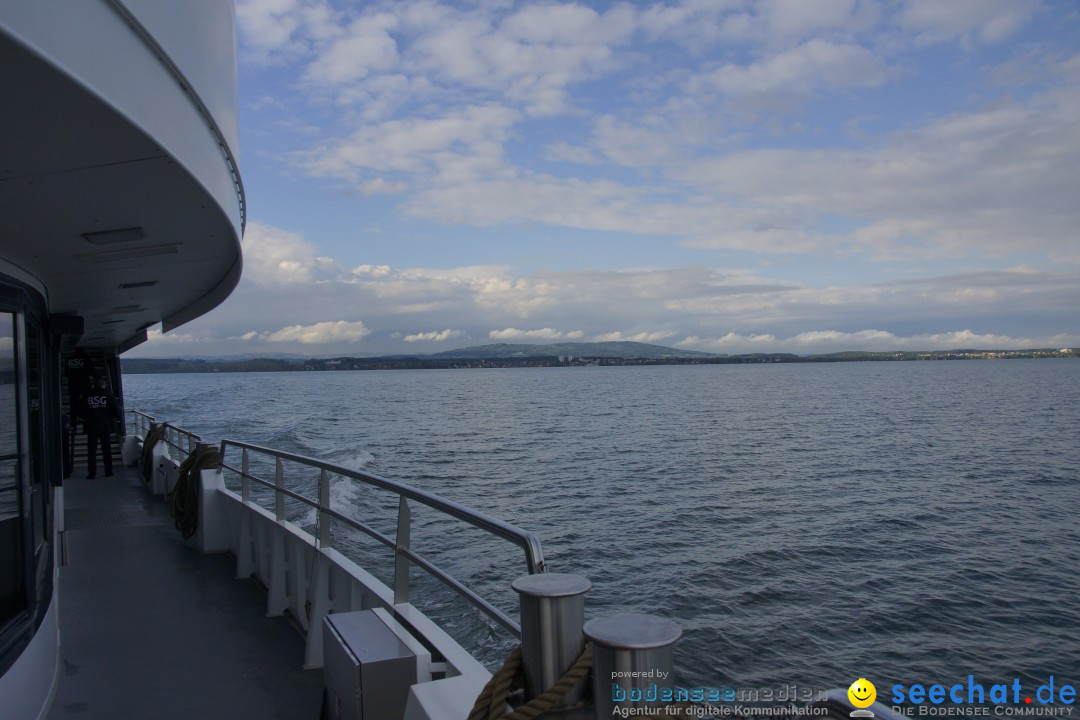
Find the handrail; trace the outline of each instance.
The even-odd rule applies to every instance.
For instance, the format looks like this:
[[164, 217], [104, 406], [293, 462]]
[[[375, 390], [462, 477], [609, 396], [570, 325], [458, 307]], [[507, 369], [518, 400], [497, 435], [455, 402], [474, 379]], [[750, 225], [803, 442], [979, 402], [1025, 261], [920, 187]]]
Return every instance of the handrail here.
[[[150, 430], [152, 425], [157, 423], [156, 418], [148, 414], [138, 410], [132, 409], [127, 409], [126, 414], [133, 416], [131, 423], [136, 435], [143, 436]], [[127, 429], [125, 424], [125, 431]]]
[[[411, 515], [408, 500], [416, 501], [519, 546], [524, 552], [529, 574], [544, 573], [546, 569], [540, 542], [533, 534], [485, 514], [415, 487], [375, 475], [354, 470], [321, 460], [240, 441], [225, 439], [220, 442], [221, 464], [219, 473], [226, 469], [241, 475], [241, 497], [244, 502], [250, 502], [250, 482], [274, 490], [277, 519], [284, 520], [284, 498], [289, 497], [318, 510], [318, 543], [324, 547], [330, 545], [330, 520], [336, 520], [364, 533], [393, 550], [395, 554], [394, 603], [408, 602], [409, 565], [417, 565], [453, 590], [519, 638], [521, 633], [519, 625], [477, 594], [410, 548]], [[361, 522], [348, 517], [329, 507], [329, 473], [349, 478], [397, 494], [399, 498], [397, 537], [393, 539]], [[284, 487], [282, 461], [296, 463], [320, 470], [318, 501], [314, 501]], [[249, 467], [249, 452], [272, 456], [275, 460], [276, 470], [274, 482], [251, 474]], [[241, 468], [226, 464], [226, 451], [230, 446], [241, 450]]]
[[[177, 459], [184, 459], [196, 450], [197, 445], [202, 441], [201, 436], [187, 430], [178, 427], [169, 423], [164, 423], [161, 427], [165, 428], [164, 440], [169, 448], [174, 449], [180, 454], [181, 458]], [[186, 439], [186, 446], [181, 444], [182, 439]]]
[[[156, 427], [165, 429], [162, 439], [165, 442], [169, 455], [179, 462], [183, 461], [195, 451], [202, 438], [197, 434], [169, 423], [159, 423], [155, 417], [141, 411], [133, 409], [127, 409], [125, 413], [132, 416], [130, 423], [136, 435], [140, 437], [145, 437], [149, 431]], [[125, 434], [128, 429], [125, 424]]]

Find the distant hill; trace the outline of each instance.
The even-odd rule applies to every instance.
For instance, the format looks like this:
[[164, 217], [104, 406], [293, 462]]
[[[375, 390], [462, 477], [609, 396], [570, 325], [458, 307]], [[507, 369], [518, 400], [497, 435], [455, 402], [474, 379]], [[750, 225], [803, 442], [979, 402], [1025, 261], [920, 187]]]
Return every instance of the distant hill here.
[[[786, 353], [759, 353], [732, 355], [719, 355], [630, 342], [564, 343], [544, 345], [520, 344], [497, 344], [473, 347], [431, 355], [407, 356], [312, 358], [300, 361], [294, 359], [264, 358], [241, 360], [219, 360], [176, 358], [123, 358], [122, 367], [125, 374], [157, 373], [272, 372], [415, 369], [542, 367], [697, 364], [721, 364], [944, 360], [1070, 358], [1080, 357], [1080, 349], [969, 350], [868, 352], [854, 351], [802, 356]], [[13, 368], [0, 365], [0, 382], [11, 382], [4, 375], [13, 375]]]
[[124, 360], [177, 360], [219, 362], [237, 362], [268, 359], [301, 362], [312, 356], [293, 353], [273, 352], [240, 354], [228, 355], [187, 355], [171, 357], [151, 357], [145, 358], [125, 357]]
[[494, 359], [565, 356], [596, 358], [620, 358], [624, 359], [639, 358], [646, 359], [719, 357], [712, 353], [684, 350], [650, 344], [635, 342], [614, 342], [533, 344], [515, 344], [501, 343], [470, 347], [423, 356], [429, 358], [464, 359]]

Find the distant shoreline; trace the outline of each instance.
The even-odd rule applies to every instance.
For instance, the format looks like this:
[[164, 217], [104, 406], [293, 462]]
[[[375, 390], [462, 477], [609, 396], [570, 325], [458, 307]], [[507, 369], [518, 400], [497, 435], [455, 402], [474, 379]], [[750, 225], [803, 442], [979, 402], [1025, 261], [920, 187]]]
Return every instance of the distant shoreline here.
[[244, 360], [173, 359], [142, 358], [122, 359], [122, 371], [128, 374], [205, 373], [240, 372], [303, 372], [415, 369], [475, 369], [551, 367], [677, 365], [851, 362], [1040, 359], [1074, 359], [1080, 356], [1080, 348], [1062, 349], [913, 351], [891, 352], [845, 352], [817, 355], [801, 356], [785, 353], [773, 353], [720, 356], [634, 358], [542, 355], [523, 357], [454, 358], [414, 357], [357, 358], [353, 357], [294, 360], [267, 358]]

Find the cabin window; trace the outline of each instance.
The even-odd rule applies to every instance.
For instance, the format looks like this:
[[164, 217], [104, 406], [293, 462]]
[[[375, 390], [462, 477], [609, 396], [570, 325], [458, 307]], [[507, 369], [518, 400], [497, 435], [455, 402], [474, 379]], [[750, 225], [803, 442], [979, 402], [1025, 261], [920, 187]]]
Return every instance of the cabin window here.
[[27, 598], [23, 543], [24, 539], [22, 520], [22, 496], [20, 490], [19, 414], [17, 391], [17, 354], [14, 313], [0, 312], [0, 629], [27, 608]]

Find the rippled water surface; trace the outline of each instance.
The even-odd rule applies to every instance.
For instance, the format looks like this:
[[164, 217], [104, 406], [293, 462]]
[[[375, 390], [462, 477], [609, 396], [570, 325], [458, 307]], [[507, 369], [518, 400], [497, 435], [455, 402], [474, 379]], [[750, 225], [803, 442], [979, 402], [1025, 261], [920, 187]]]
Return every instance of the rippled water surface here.
[[[126, 404], [215, 440], [226, 436], [299, 452], [420, 486], [532, 531], [542, 540], [551, 570], [589, 576], [588, 615], [619, 611], [651, 612], [677, 619], [685, 632], [675, 654], [680, 680], [691, 685], [836, 687], [864, 675], [882, 686], [983, 678], [989, 683], [1018, 677], [1027, 685], [1053, 676], [1080, 681], [1080, 362], [1069, 360], [928, 362], [124, 376]], [[524, 572], [520, 552], [417, 511], [413, 544], [511, 612], [517, 607], [508, 582]], [[510, 641], [438, 591], [420, 603], [490, 662], [501, 656]], [[333, 495], [358, 516], [376, 516], [389, 502], [339, 479]], [[385, 551], [345, 535], [340, 541], [378, 562], [389, 562]]]

